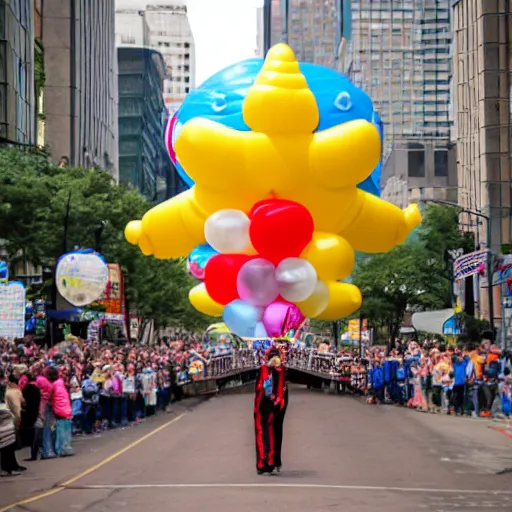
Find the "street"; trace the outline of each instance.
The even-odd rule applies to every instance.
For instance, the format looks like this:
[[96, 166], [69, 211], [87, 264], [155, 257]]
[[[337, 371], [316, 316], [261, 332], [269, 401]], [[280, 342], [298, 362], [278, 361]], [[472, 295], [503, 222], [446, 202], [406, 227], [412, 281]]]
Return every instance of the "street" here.
[[[187, 401], [175, 406], [173, 414], [162, 414], [139, 427], [104, 434], [100, 437], [76, 440], [77, 455], [73, 458], [29, 463], [29, 471], [19, 478], [0, 480], [0, 511], [58, 512], [73, 511], [101, 512], [122, 510], [126, 512], [184, 510], [191, 512], [206, 510], [227, 512], [249, 510], [312, 512], [332, 511], [415, 511], [512, 510], [512, 460], [512, 440], [488, 427], [488, 422], [424, 414], [392, 407], [368, 405], [353, 397], [339, 397], [292, 386], [285, 425], [283, 473], [279, 476], [257, 476], [255, 465], [251, 393], [226, 394], [204, 401]], [[23, 502], [30, 495], [36, 499]]]

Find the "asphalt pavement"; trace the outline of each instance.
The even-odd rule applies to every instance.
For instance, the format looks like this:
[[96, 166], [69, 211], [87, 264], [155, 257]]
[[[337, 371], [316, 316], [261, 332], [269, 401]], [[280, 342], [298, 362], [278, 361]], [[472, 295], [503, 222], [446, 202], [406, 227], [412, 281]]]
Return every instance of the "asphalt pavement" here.
[[390, 406], [370, 406], [355, 398], [329, 395], [292, 385], [285, 424], [282, 474], [278, 476], [258, 476], [256, 472], [251, 393], [219, 395], [206, 401], [187, 401], [175, 406], [172, 414], [162, 414], [140, 426], [76, 441], [77, 455], [73, 458], [29, 463], [28, 473], [14, 479], [0, 479], [0, 512], [86, 512], [153, 512], [183, 510], [189, 512], [276, 511], [313, 512], [336, 511], [352, 512], [473, 511], [512, 511], [512, 439], [489, 428], [489, 422], [418, 413]]

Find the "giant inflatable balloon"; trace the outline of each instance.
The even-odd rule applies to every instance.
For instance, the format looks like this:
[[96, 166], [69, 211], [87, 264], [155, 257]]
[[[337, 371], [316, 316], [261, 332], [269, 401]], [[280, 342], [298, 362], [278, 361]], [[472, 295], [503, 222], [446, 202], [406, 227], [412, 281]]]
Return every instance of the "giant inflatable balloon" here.
[[381, 151], [381, 128], [369, 97], [347, 79], [327, 68], [300, 65], [288, 45], [278, 44], [269, 51], [264, 63], [251, 60], [220, 73], [205, 83], [197, 94], [193, 93], [172, 121], [168, 131], [170, 155], [193, 186], [187, 191], [153, 208], [141, 220], [129, 222], [125, 231], [126, 240], [139, 246], [143, 253], [158, 258], [174, 258], [196, 253], [207, 242], [212, 251], [205, 260], [203, 282], [190, 293], [190, 300], [197, 309], [207, 314], [221, 311], [227, 327], [240, 335], [278, 337], [302, 324], [306, 317], [334, 320], [351, 314], [361, 306], [362, 297], [358, 287], [341, 281], [352, 273], [355, 250], [371, 253], [388, 251], [405, 240], [408, 235], [422, 220], [416, 204], [402, 210], [376, 196], [372, 174], [379, 165]]

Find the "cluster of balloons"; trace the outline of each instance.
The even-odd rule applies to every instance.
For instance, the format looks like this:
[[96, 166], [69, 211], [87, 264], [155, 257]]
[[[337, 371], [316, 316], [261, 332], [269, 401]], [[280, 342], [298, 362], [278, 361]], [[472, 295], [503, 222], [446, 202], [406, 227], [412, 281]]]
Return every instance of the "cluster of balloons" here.
[[357, 286], [342, 281], [352, 273], [356, 251], [371, 253], [384, 252], [403, 242], [422, 219], [416, 204], [403, 210], [377, 197], [382, 135], [371, 98], [340, 74], [321, 66], [299, 64], [290, 46], [279, 44], [269, 50], [265, 61], [242, 63], [216, 75], [206, 82], [171, 121], [166, 135], [170, 155], [182, 176], [189, 178], [190, 189], [148, 211], [141, 220], [131, 221], [124, 234], [130, 243], [138, 245], [144, 254], [162, 258], [175, 258], [189, 255], [188, 264], [191, 273], [203, 282], [190, 291], [189, 300], [199, 311], [212, 316], [222, 316], [229, 329], [244, 337], [279, 337], [289, 330], [297, 329], [306, 317], [333, 320], [349, 315], [360, 307], [362, 298]]
[[325, 311], [329, 303], [330, 294], [328, 284], [320, 279], [314, 263], [318, 265], [321, 275], [325, 268], [321, 261], [315, 261], [314, 251], [307, 251], [315, 234], [313, 217], [305, 207], [294, 201], [272, 198], [256, 203], [248, 214], [240, 210], [228, 209], [217, 211], [206, 220], [204, 230], [207, 243], [196, 248], [189, 257], [189, 269], [195, 277], [205, 281], [190, 292], [190, 300], [196, 308], [206, 314], [217, 315], [221, 313], [228, 328], [242, 337], [280, 337], [290, 330], [299, 328], [306, 316], [315, 318]]

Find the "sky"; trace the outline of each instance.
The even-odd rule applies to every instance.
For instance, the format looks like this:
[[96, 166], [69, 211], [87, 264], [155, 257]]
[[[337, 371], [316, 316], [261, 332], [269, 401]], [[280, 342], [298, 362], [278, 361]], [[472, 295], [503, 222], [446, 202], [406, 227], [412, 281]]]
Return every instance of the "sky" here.
[[[257, 17], [256, 8], [263, 6], [263, 0], [185, 0], [196, 46], [196, 85], [200, 85], [205, 80], [218, 71], [229, 65], [245, 59], [254, 57], [257, 46]], [[144, 9], [147, 4], [172, 3], [172, 0], [166, 0], [159, 2], [155, 0], [116, 0], [116, 8], [137, 8]]]
[[248, 58], [254, 57], [257, 46], [256, 9], [263, 4], [263, 0], [187, 0], [189, 18], [194, 36], [196, 47], [196, 84], [199, 85], [210, 76], [229, 65]]

